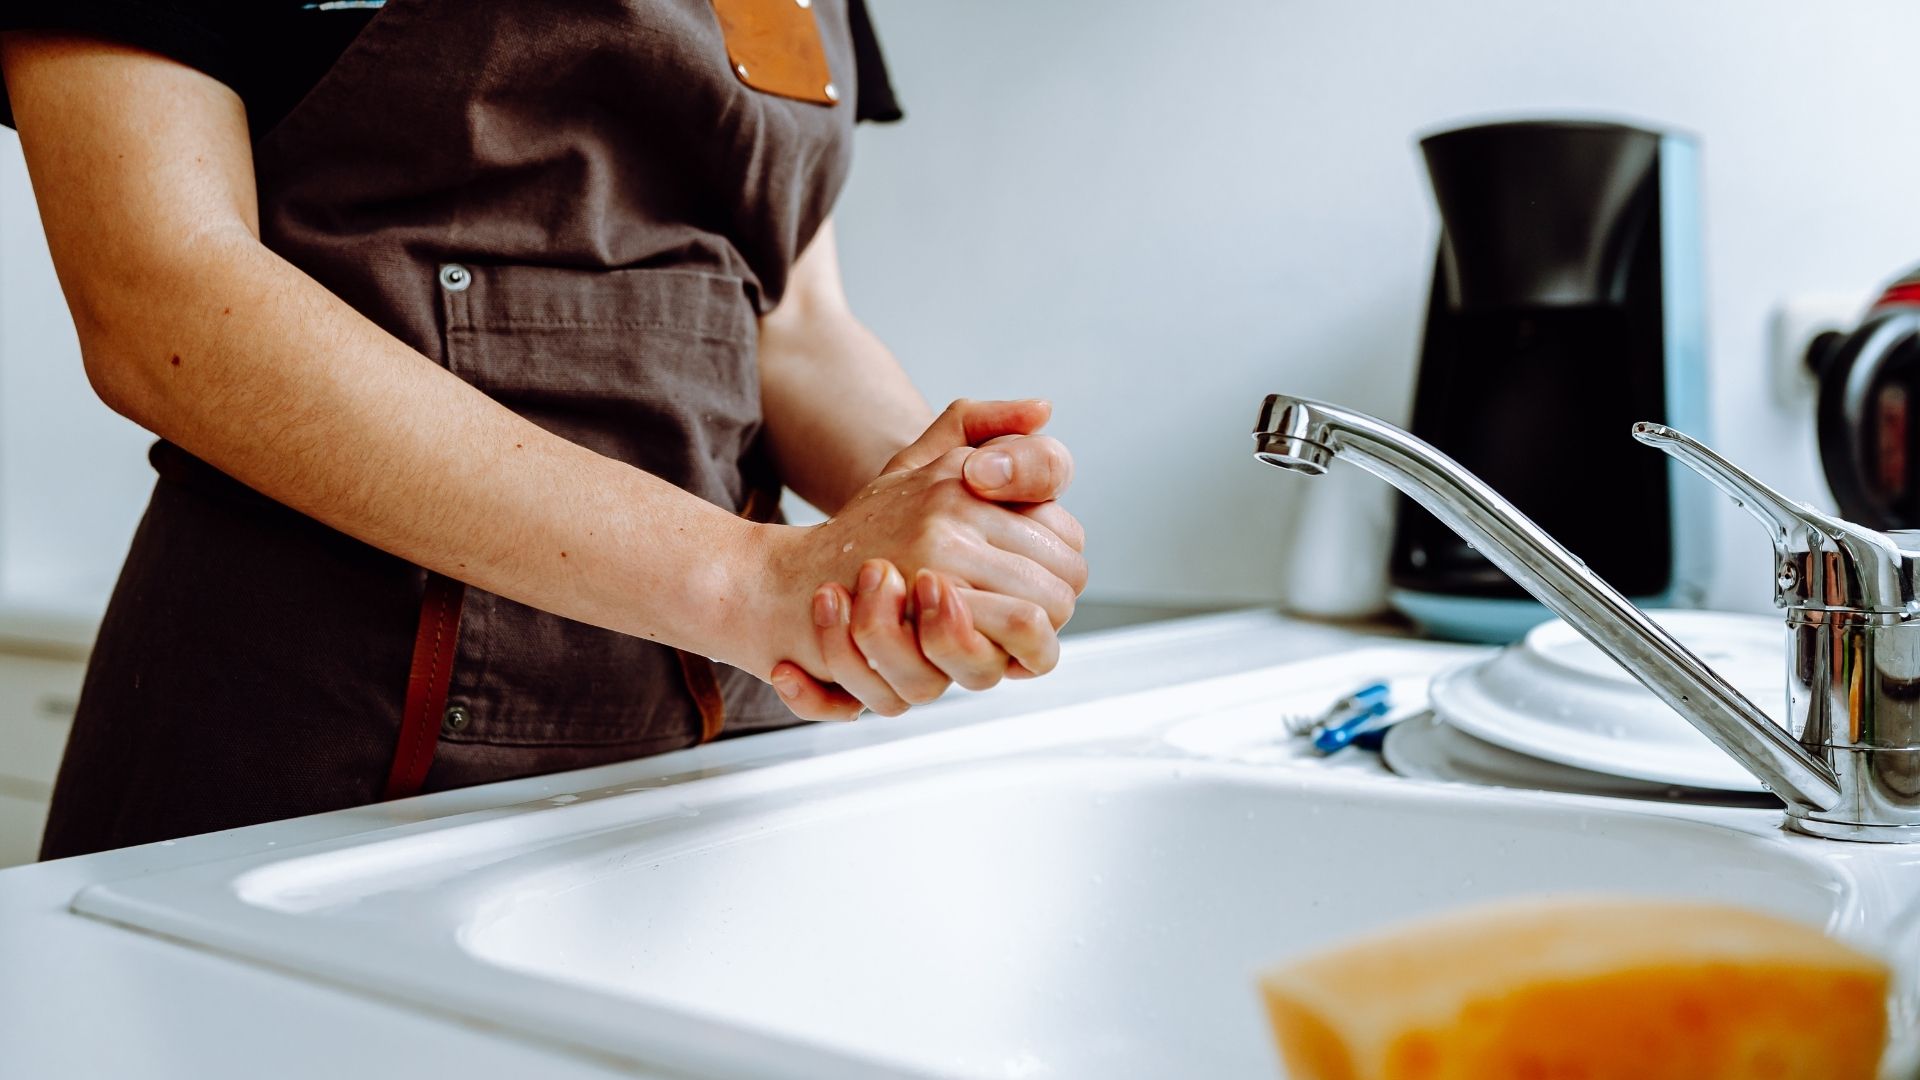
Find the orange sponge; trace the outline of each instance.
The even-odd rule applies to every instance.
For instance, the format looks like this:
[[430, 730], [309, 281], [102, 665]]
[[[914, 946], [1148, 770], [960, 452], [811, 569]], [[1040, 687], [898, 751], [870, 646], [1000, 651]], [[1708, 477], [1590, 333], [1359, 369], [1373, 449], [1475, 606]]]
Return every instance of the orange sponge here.
[[1886, 966], [1800, 923], [1739, 908], [1658, 900], [1586, 897], [1499, 903], [1414, 923], [1279, 967], [1261, 979], [1267, 1008], [1291, 1080], [1872, 1080], [1886, 1040]]

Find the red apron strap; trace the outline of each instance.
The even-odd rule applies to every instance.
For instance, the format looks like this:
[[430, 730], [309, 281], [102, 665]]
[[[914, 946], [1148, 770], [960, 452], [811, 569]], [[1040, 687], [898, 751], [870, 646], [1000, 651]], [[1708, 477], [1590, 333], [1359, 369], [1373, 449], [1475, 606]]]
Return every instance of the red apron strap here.
[[[465, 585], [430, 571], [426, 584], [410, 667], [401, 730], [382, 798], [390, 800], [418, 794], [431, 765], [441, 728], [451, 678]], [[713, 741], [724, 729], [725, 705], [714, 663], [707, 658], [675, 650], [685, 684], [695, 702], [702, 721], [701, 743]], [[778, 488], [754, 487], [748, 494], [742, 517], [763, 522], [778, 508]]]
[[408, 797], [419, 793], [433, 759], [443, 719], [452, 671], [465, 586], [460, 582], [429, 571], [425, 589], [408, 678], [400, 735], [382, 797], [389, 800]]
[[695, 701], [702, 720], [701, 743], [709, 742], [716, 738], [724, 727], [724, 700], [713, 661], [705, 657], [676, 650], [686, 687]]

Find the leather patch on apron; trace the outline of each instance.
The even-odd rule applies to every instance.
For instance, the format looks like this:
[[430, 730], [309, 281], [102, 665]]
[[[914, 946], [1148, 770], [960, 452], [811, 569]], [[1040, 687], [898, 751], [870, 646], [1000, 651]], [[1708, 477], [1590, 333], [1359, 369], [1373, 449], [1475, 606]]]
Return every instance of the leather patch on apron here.
[[770, 94], [830, 106], [837, 104], [843, 92], [835, 86], [811, 0], [710, 0], [723, 33], [729, 61], [736, 76], [748, 87]]

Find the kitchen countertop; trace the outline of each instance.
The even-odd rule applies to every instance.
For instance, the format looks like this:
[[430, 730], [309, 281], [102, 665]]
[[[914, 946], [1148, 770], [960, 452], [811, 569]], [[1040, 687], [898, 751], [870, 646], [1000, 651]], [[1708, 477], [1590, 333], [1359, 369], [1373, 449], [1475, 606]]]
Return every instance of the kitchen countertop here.
[[901, 718], [806, 726], [578, 772], [525, 779], [48, 863], [0, 871], [0, 1075], [30, 1077], [125, 1075], [206, 1078], [272, 1075], [283, 1078], [385, 1075], [428, 1068], [436, 1075], [571, 1078], [631, 1076], [618, 1067], [489, 1030], [459, 1019], [349, 991], [73, 914], [67, 907], [77, 891], [92, 883], [519, 803], [574, 790], [747, 770], [1080, 701], [1255, 669], [1352, 648], [1377, 633], [1373, 628], [1303, 622], [1264, 611], [1245, 611], [1080, 634], [1063, 643], [1063, 664], [1046, 678], [976, 694], [961, 693]]

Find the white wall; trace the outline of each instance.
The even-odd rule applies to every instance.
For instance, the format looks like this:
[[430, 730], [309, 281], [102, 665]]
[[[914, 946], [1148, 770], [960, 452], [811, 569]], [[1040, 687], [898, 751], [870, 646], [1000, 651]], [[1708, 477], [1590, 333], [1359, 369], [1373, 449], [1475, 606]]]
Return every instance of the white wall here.
[[[1309, 482], [1254, 464], [1247, 435], [1264, 392], [1300, 392], [1404, 418], [1436, 226], [1413, 142], [1416, 133], [1479, 118], [1573, 112], [1690, 129], [1703, 139], [1715, 439], [1722, 449], [1792, 493], [1825, 498], [1811, 444], [1810, 407], [1774, 403], [1764, 368], [1767, 309], [1781, 295], [1805, 291], [1864, 291], [1920, 256], [1920, 151], [1906, 99], [1920, 7], [1892, 0], [1813, 5], [1776, 0], [1604, 3], [1225, 0], [1210, 3], [870, 0], [909, 118], [902, 126], [864, 131], [854, 181], [839, 217], [853, 300], [933, 397], [1049, 394], [1059, 402], [1056, 430], [1075, 449], [1081, 473], [1071, 504], [1088, 526], [1095, 595], [1203, 600], [1262, 600], [1315, 573], [1286, 566], [1295, 510], [1311, 488], [1340, 482], [1369, 504], [1385, 487], [1361, 474]], [[1769, 601], [1765, 540], [1721, 499], [1723, 556], [1715, 602], [1763, 609]], [[1620, 454], [1646, 453], [1621, 434]]]
[[[1045, 394], [1060, 404], [1055, 430], [1076, 449], [1081, 475], [1071, 503], [1089, 527], [1097, 597], [1204, 601], [1263, 601], [1320, 570], [1287, 565], [1302, 498], [1384, 505], [1385, 487], [1361, 475], [1307, 482], [1255, 465], [1246, 438], [1261, 394], [1278, 390], [1326, 397], [1403, 418], [1435, 228], [1412, 139], [1421, 130], [1487, 117], [1578, 112], [1691, 129], [1703, 138], [1716, 442], [1786, 490], [1822, 496], [1806, 407], [1775, 404], [1763, 366], [1766, 310], [1782, 294], [1866, 290], [1920, 255], [1920, 151], [1904, 96], [1920, 8], [1898, 0], [1812, 5], [1776, 0], [1609, 3], [1232, 0], [1186, 5], [1140, 0], [870, 0], [910, 117], [904, 126], [863, 130], [855, 178], [838, 216], [854, 301], [934, 398]], [[112, 575], [150, 483], [140, 435], [89, 398], [9, 139], [0, 148], [0, 562], [8, 590], [96, 590]], [[1724, 506], [1719, 604], [1765, 606], [1765, 549], [1757, 529]]]

